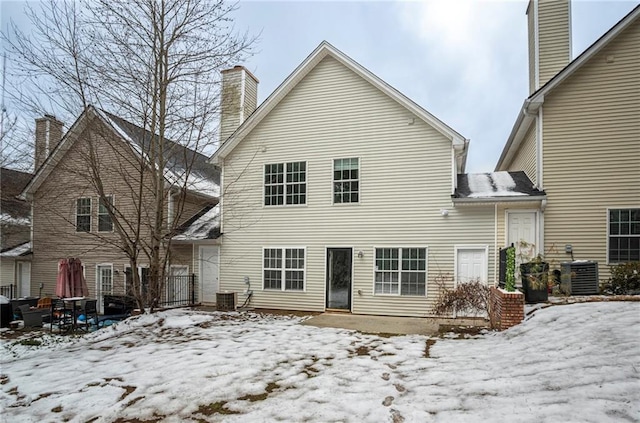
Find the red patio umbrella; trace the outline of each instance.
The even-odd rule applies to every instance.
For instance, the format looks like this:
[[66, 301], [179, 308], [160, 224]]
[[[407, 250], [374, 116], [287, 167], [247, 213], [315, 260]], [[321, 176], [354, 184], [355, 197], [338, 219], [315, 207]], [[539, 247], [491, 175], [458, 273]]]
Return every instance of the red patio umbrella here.
[[83, 272], [81, 261], [80, 259], [69, 259], [69, 268], [70, 282], [71, 292], [72, 296], [77, 297], [85, 297], [89, 295], [89, 291], [87, 285]]
[[56, 282], [56, 286], [55, 293], [59, 298], [63, 298], [70, 297], [71, 289], [69, 283], [69, 268], [67, 259], [60, 259], [59, 262], [59, 268]]
[[89, 294], [88, 288], [83, 273], [80, 259], [71, 258], [69, 259], [61, 259], [59, 262], [59, 270], [56, 283], [56, 295], [61, 298], [78, 297], [88, 296]]

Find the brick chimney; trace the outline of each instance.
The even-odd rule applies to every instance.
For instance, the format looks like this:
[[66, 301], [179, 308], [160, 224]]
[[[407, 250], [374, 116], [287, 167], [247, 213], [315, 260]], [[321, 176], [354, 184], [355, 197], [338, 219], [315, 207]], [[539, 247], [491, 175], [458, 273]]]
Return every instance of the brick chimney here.
[[51, 115], [44, 115], [44, 117], [35, 120], [35, 165], [34, 172], [37, 171], [42, 164], [59, 143], [63, 135], [63, 128], [64, 124]]
[[222, 71], [221, 119], [220, 122], [220, 143], [224, 142], [248, 117], [257, 108], [257, 91], [259, 80], [243, 66], [237, 66]]
[[530, 0], [527, 10], [528, 30], [529, 76], [529, 87], [530, 95], [544, 85], [571, 61], [571, 23], [570, 0]]

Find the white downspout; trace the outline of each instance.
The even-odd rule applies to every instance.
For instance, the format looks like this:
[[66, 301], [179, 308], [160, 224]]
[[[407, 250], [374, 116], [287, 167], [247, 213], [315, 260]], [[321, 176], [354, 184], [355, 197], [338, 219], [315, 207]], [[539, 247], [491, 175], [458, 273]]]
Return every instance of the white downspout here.
[[537, 179], [536, 184], [539, 190], [544, 190], [543, 175], [543, 106], [541, 105], [538, 110], [537, 128], [536, 141], [536, 167], [537, 173], [536, 177]]
[[494, 247], [493, 251], [494, 257], [494, 286], [498, 286], [499, 281], [498, 280], [498, 264], [499, 260], [498, 251], [498, 205], [496, 202], [494, 205]]

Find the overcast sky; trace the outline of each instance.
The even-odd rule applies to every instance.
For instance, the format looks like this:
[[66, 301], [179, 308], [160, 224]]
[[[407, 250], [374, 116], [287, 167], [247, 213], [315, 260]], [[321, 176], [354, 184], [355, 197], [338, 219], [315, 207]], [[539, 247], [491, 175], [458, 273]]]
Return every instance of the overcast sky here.
[[[305, 2], [241, 1], [235, 15], [236, 29], [260, 35], [255, 55], [243, 64], [259, 78], [259, 102], [265, 99], [321, 41], [326, 40], [446, 123], [471, 141], [466, 172], [492, 171], [528, 91], [526, 39], [526, 1], [435, 0], [420, 2]], [[572, 0], [572, 54], [574, 58], [635, 7], [640, 0], [602, 1]], [[8, 19], [24, 22], [22, 14], [24, 3], [0, 0], [2, 27], [4, 31]]]

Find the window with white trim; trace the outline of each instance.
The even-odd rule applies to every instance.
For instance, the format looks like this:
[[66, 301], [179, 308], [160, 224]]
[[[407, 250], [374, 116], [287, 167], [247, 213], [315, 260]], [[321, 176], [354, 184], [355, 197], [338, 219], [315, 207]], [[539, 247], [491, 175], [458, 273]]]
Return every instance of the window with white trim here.
[[263, 248], [263, 289], [270, 290], [300, 291], [304, 290], [305, 280], [305, 248]]
[[608, 243], [608, 257], [610, 263], [621, 263], [640, 260], [640, 209], [610, 209], [608, 217], [609, 230]]
[[272, 164], [265, 165], [264, 196], [264, 206], [290, 205], [297, 205], [306, 204], [306, 162], [302, 161], [300, 162], [295, 162]]
[[346, 159], [338, 159], [334, 160], [333, 179], [333, 198], [334, 204], [347, 203], [359, 203], [359, 158], [348, 158]]
[[78, 198], [76, 204], [76, 232], [91, 232], [91, 198], [86, 198]]
[[422, 296], [426, 295], [427, 261], [426, 248], [376, 248], [375, 255], [375, 294], [409, 295]]
[[98, 219], [98, 232], [109, 232], [113, 231], [113, 224], [111, 216], [108, 211], [107, 205], [112, 206], [113, 204], [113, 196], [106, 196], [105, 201], [102, 199], [99, 200]]

